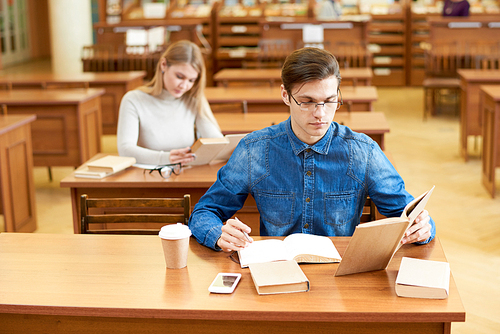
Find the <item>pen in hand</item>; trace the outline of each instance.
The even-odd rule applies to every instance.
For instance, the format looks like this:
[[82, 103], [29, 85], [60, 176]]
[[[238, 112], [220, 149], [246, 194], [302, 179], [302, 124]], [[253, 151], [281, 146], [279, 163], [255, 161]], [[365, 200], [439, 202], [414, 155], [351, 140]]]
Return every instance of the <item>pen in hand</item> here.
[[[253, 241], [248, 234], [248, 233], [242, 230], [241, 230], [245, 237], [248, 242], [252, 242]], [[242, 223], [236, 216], [235, 219], [236, 220]]]

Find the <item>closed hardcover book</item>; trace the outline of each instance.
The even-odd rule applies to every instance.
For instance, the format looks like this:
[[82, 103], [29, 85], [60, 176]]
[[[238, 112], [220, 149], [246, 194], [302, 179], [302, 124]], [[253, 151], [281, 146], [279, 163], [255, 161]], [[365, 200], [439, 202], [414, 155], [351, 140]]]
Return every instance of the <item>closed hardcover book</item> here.
[[401, 263], [397, 277], [395, 286], [396, 294], [401, 297], [425, 298], [432, 299], [446, 299], [449, 294], [450, 268], [449, 263], [445, 262], [419, 259], [403, 257]]
[[194, 161], [187, 165], [202, 165], [209, 164], [217, 155], [221, 150], [229, 144], [229, 140], [224, 137], [220, 138], [200, 138], [193, 144], [191, 148], [191, 152], [195, 154], [196, 157]]
[[285, 261], [281, 261], [249, 264], [249, 267], [254, 284], [259, 295], [276, 294], [284, 293], [305, 292], [309, 291], [310, 288], [309, 281], [296, 261], [292, 260]]
[[104, 157], [87, 163], [88, 170], [93, 172], [97, 172], [114, 173], [120, 171], [129, 167], [136, 163], [136, 159], [133, 157], [128, 157], [109, 155]]

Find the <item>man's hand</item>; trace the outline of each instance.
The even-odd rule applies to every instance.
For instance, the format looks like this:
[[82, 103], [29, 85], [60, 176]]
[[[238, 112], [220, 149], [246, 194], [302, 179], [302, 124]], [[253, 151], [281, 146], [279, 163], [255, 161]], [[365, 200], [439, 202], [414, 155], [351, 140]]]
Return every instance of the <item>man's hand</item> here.
[[417, 242], [422, 242], [428, 239], [431, 235], [431, 231], [430, 218], [427, 210], [423, 210], [416, 218], [411, 226], [407, 230], [402, 240], [402, 244], [414, 243]]
[[237, 219], [229, 219], [226, 223], [222, 228], [222, 233], [220, 238], [218, 239], [217, 244], [224, 252], [236, 251], [243, 248], [247, 247], [249, 243], [253, 242], [253, 240], [250, 236], [248, 240], [243, 232], [249, 233], [251, 232], [251, 228], [242, 222]]
[[170, 163], [174, 164], [176, 163], [180, 163], [183, 165], [194, 161], [195, 160], [195, 156], [192, 152], [191, 154], [191, 150], [190, 146], [185, 148], [179, 149], [175, 149], [170, 151]]

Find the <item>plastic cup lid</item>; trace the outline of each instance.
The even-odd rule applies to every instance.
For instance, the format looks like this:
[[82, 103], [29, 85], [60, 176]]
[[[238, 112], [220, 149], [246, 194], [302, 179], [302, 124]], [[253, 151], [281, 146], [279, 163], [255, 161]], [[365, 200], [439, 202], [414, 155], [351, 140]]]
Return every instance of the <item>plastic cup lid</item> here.
[[159, 233], [159, 237], [163, 239], [167, 239], [174, 240], [182, 239], [188, 237], [190, 237], [192, 233], [191, 232], [188, 226], [181, 223], [176, 223], [178, 224], [172, 224], [166, 225], [162, 227]]

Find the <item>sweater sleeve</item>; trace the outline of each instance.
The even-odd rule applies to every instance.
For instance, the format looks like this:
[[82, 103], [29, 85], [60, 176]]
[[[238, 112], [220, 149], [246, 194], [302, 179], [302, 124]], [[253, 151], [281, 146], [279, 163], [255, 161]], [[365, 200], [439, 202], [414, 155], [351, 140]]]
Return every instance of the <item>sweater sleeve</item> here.
[[166, 164], [170, 163], [170, 152], [158, 151], [138, 146], [137, 144], [139, 137], [139, 111], [132, 91], [124, 95], [120, 104], [117, 134], [117, 145], [119, 156], [126, 156], [135, 157], [138, 163], [158, 165]]
[[202, 106], [203, 110], [196, 116], [196, 124], [197, 134], [199, 138], [203, 137], [204, 138], [218, 138], [223, 137], [223, 135], [211, 110], [210, 106], [205, 96], [203, 99]]

